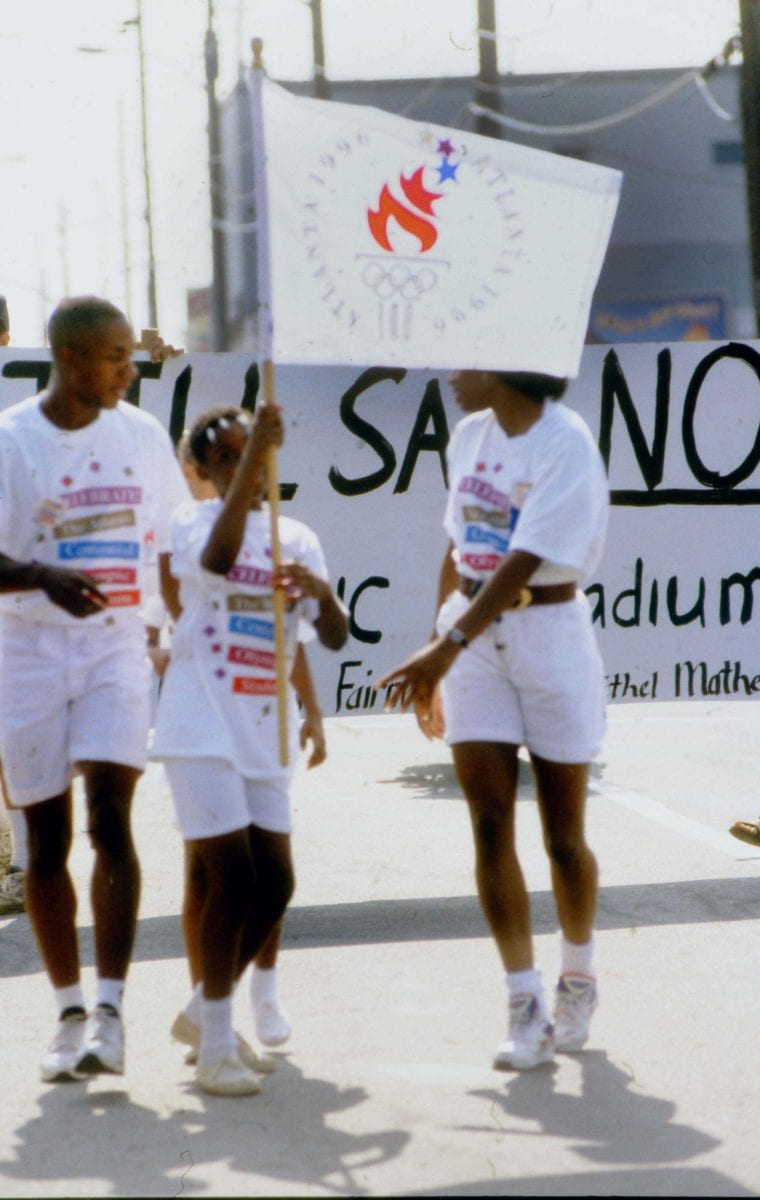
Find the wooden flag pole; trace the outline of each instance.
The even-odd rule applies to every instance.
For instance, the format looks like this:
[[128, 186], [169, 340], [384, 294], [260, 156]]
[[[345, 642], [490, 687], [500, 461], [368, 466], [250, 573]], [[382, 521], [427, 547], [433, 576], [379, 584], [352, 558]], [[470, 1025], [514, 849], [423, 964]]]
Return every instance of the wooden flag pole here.
[[[254, 182], [256, 198], [258, 301], [258, 345], [263, 357], [263, 398], [265, 403], [275, 404], [275, 374], [272, 353], [272, 320], [267, 208], [266, 167], [261, 91], [261, 83], [264, 73], [262, 54], [263, 43], [260, 38], [252, 40], [253, 62], [252, 66], [254, 145]], [[280, 765], [287, 766], [289, 759], [288, 734], [288, 686], [284, 628], [285, 598], [283, 590], [276, 587], [273, 591], [279, 744]], [[268, 499], [270, 508], [272, 565], [274, 570], [281, 562], [281, 545], [279, 532], [280, 492], [277, 450], [272, 446], [268, 452], [266, 465]]]

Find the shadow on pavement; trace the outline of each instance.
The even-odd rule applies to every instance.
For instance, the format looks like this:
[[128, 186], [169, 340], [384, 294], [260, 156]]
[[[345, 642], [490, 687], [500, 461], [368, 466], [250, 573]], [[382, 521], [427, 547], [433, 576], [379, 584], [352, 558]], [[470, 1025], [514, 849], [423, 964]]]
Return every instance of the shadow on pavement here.
[[743, 1196], [755, 1194], [710, 1168], [673, 1166], [710, 1152], [719, 1145], [717, 1140], [693, 1127], [674, 1122], [676, 1103], [642, 1093], [631, 1071], [610, 1062], [604, 1051], [589, 1051], [575, 1057], [582, 1071], [580, 1095], [555, 1090], [556, 1067], [509, 1075], [504, 1089], [495, 1088], [468, 1093], [487, 1104], [487, 1118], [482, 1125], [459, 1125], [457, 1132], [485, 1135], [483, 1143], [491, 1146], [487, 1160], [498, 1175], [500, 1152], [492, 1147], [494, 1130], [501, 1132], [500, 1146], [507, 1166], [513, 1141], [516, 1147], [532, 1134], [526, 1130], [525, 1122], [539, 1123], [535, 1134], [537, 1155], [542, 1137], [567, 1141], [571, 1152], [606, 1169], [551, 1176], [518, 1176], [508, 1174], [442, 1189], [416, 1192], [418, 1196], [459, 1195]]
[[[41, 1093], [38, 1114], [15, 1131], [14, 1160], [0, 1163], [1, 1194], [13, 1196], [22, 1180], [51, 1181], [50, 1195], [86, 1195], [88, 1183], [100, 1195], [105, 1181], [112, 1196], [191, 1196], [200, 1192], [209, 1194], [209, 1168], [218, 1162], [226, 1174], [239, 1172], [242, 1179], [321, 1187], [333, 1194], [356, 1196], [369, 1194], [360, 1182], [363, 1173], [401, 1154], [411, 1135], [397, 1128], [356, 1135], [330, 1127], [329, 1118], [368, 1099], [363, 1087], [342, 1088], [324, 1080], [307, 1077], [285, 1058], [279, 1059], [277, 1072], [267, 1078], [264, 1090], [259, 1096], [230, 1099], [202, 1095], [188, 1082], [189, 1106], [176, 1108], [165, 1116], [132, 1101], [127, 1090], [99, 1090], [100, 1085], [77, 1084], [57, 1085]], [[195, 1184], [192, 1171], [203, 1166], [205, 1175]]]
[[[283, 946], [290, 949], [401, 942], [469, 939], [489, 936], [476, 896], [409, 899], [393, 899], [291, 907], [286, 917]], [[596, 929], [605, 930], [757, 919], [760, 887], [756, 878], [728, 878], [602, 887]], [[35, 973], [41, 969], [28, 919], [23, 914], [1, 922], [3, 954], [0, 963], [0, 979]], [[133, 961], [151, 961], [184, 957], [179, 915], [140, 919]], [[553, 896], [550, 891], [531, 892], [532, 925], [536, 935], [555, 933], [558, 928]], [[82, 965], [93, 964], [92, 927], [79, 929]]]

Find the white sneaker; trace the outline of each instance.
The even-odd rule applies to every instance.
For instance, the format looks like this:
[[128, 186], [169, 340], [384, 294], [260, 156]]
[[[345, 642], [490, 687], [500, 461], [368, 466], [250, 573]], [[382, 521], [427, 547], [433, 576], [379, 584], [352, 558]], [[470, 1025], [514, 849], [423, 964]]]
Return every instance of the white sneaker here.
[[25, 872], [19, 868], [11, 867], [8, 871], [0, 880], [0, 917], [21, 913], [25, 911]]
[[554, 1053], [553, 1027], [542, 1011], [538, 998], [531, 993], [518, 993], [509, 998], [509, 1026], [508, 1037], [498, 1046], [493, 1062], [494, 1068], [502, 1070], [517, 1069], [531, 1069], [541, 1064], [553, 1062]]
[[59, 1020], [55, 1036], [40, 1066], [41, 1077], [44, 1082], [68, 1082], [84, 1079], [85, 1075], [76, 1068], [80, 1057], [85, 1028], [86, 1014], [77, 1012]]
[[249, 1095], [258, 1093], [261, 1089], [261, 1081], [255, 1073], [236, 1057], [226, 1056], [207, 1065], [198, 1064], [196, 1068], [196, 1082], [201, 1090], [215, 1095]]
[[278, 1047], [287, 1042], [291, 1034], [291, 1026], [276, 998], [252, 1000], [254, 1023], [257, 1037], [264, 1046], [271, 1047]]
[[585, 1044], [588, 1038], [591, 1017], [598, 1004], [598, 994], [595, 979], [584, 975], [565, 974], [560, 977], [555, 994], [555, 1041], [556, 1049], [563, 1052], [572, 1052], [580, 1050]]
[[79, 1060], [77, 1064], [77, 1070], [86, 1074], [110, 1073], [117, 1074], [124, 1074], [124, 1036], [121, 1016], [108, 1006], [98, 1005], [88, 1019]]
[[73, 1013], [59, 1021], [52, 1042], [40, 1065], [40, 1073], [45, 1084], [67, 1084], [73, 1080], [84, 1079], [84, 1074], [77, 1069], [77, 1064], [82, 1053], [82, 1040], [84, 1036], [85, 1013]]
[[[190, 1047], [190, 1052], [186, 1058], [187, 1065], [194, 1065], [197, 1061], [201, 1038], [201, 1031], [200, 1026], [191, 1020], [182, 1010], [175, 1019], [170, 1032], [174, 1039]], [[236, 1033], [236, 1044], [238, 1057], [244, 1066], [255, 1073], [263, 1074], [273, 1071], [275, 1067], [274, 1059], [258, 1055], [253, 1048], [240, 1034]]]

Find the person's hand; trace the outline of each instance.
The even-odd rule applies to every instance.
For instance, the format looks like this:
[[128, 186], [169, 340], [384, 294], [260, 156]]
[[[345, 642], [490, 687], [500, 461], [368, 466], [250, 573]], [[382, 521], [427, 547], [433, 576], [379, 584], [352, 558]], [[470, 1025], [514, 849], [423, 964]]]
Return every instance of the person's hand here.
[[433, 691], [429, 705], [425, 705], [417, 701], [414, 705], [418, 727], [425, 737], [429, 740], [444, 738], [445, 732], [445, 722], [440, 688], [437, 684]]
[[157, 646], [150, 646], [147, 650], [147, 655], [156, 674], [159, 678], [163, 677], [170, 661], [171, 655], [169, 650], [165, 648]]
[[109, 605], [108, 596], [98, 588], [93, 579], [84, 573], [68, 569], [42, 565], [39, 569], [39, 578], [38, 585], [45, 593], [52, 603], [78, 618], [82, 618], [93, 615]]
[[147, 351], [150, 355], [151, 361], [155, 363], [162, 363], [172, 358], [181, 356], [185, 351], [180, 348], [176, 348], [172, 345], [166, 343], [157, 330], [144, 329], [141, 335], [140, 348]]
[[435, 695], [438, 683], [448, 670], [457, 654], [457, 647], [448, 640], [441, 638], [424, 647], [376, 683], [377, 688], [389, 687], [388, 696], [385, 704], [386, 710], [398, 707], [405, 713], [413, 706], [419, 722], [435, 725]]
[[271, 403], [264, 403], [257, 407], [252, 420], [249, 435], [254, 446], [263, 455], [271, 446], [278, 447], [282, 444], [284, 437], [284, 428], [281, 406]]
[[312, 714], [305, 717], [300, 727], [299, 738], [301, 749], [305, 750], [310, 740], [312, 744], [312, 749], [307, 762], [307, 770], [322, 764], [327, 756], [326, 740], [321, 716]]
[[295, 561], [285, 561], [276, 566], [273, 572], [273, 587], [283, 589], [288, 599], [297, 600], [304, 596], [308, 596], [318, 600], [328, 599], [331, 591], [330, 586], [325, 580], [311, 572], [309, 568], [302, 564]]

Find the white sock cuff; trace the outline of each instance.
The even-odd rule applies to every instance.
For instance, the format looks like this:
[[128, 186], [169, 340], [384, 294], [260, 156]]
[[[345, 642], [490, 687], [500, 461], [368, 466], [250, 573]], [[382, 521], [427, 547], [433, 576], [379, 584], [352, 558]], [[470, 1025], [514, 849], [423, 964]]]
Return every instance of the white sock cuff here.
[[63, 987], [53, 989], [59, 1017], [68, 1009], [78, 1007], [86, 1011], [86, 1008], [81, 983], [77, 983]]
[[593, 935], [588, 942], [583, 944], [570, 943], [565, 937], [561, 935], [561, 961], [560, 974], [578, 974], [593, 977], [594, 940]]
[[277, 989], [277, 966], [265, 969], [259, 968], [254, 964], [251, 971], [250, 986], [251, 995], [259, 999], [275, 998]]
[[506, 982], [510, 995], [522, 993], [529, 993], [539, 996], [543, 996], [543, 984], [540, 968], [532, 967], [521, 971], [505, 973]]
[[109, 1005], [119, 1013], [121, 1012], [126, 981], [107, 978], [98, 978], [96, 984], [96, 997], [95, 1001], [96, 1007], [100, 1005]]

